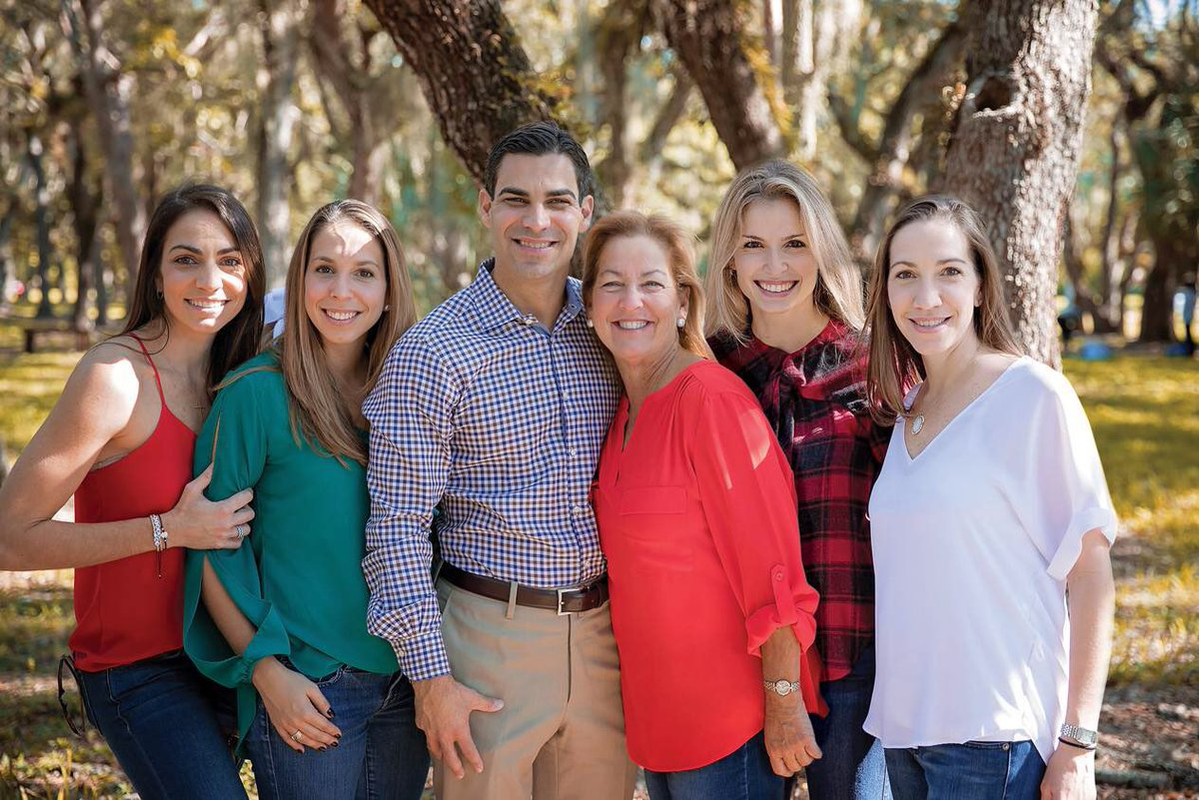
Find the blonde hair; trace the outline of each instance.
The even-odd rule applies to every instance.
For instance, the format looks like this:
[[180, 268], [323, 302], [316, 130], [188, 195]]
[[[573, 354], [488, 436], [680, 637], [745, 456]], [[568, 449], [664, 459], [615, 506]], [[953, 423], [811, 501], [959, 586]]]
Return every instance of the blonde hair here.
[[599, 258], [605, 246], [611, 241], [619, 238], [645, 236], [661, 244], [667, 254], [673, 281], [681, 291], [685, 290], [689, 308], [683, 327], [678, 332], [680, 346], [703, 358], [713, 358], [703, 334], [704, 308], [704, 296], [697, 270], [693, 236], [680, 225], [667, 217], [659, 215], [647, 216], [635, 211], [624, 210], [608, 214], [593, 225], [588, 233], [583, 256], [582, 290], [585, 304], [589, 307], [597, 276]]
[[891, 311], [887, 289], [892, 241], [899, 230], [913, 223], [935, 220], [954, 226], [966, 240], [972, 262], [980, 283], [981, 302], [973, 315], [973, 326], [980, 343], [999, 352], [1020, 356], [1021, 351], [1015, 340], [1003, 291], [999, 263], [981, 220], [973, 209], [961, 200], [949, 195], [928, 195], [916, 199], [903, 208], [889, 229], [876, 254], [869, 284], [868, 318], [870, 322], [869, 357], [867, 372], [867, 394], [873, 415], [880, 424], [890, 425], [903, 410], [904, 393], [926, 376], [923, 359], [898, 329]]
[[712, 228], [709, 266], [706, 279], [708, 299], [708, 335], [724, 334], [743, 344], [748, 339], [751, 326], [751, 309], [737, 282], [733, 264], [742, 233], [744, 212], [755, 201], [785, 199], [796, 203], [818, 271], [812, 299], [819, 312], [857, 331], [864, 325], [862, 279], [831, 205], [812, 176], [797, 166], [782, 160], [773, 160], [742, 171], [728, 188], [716, 213]]
[[317, 444], [340, 461], [349, 458], [365, 466], [367, 458], [366, 446], [327, 363], [319, 332], [309, 319], [304, 306], [304, 280], [313, 240], [320, 231], [337, 222], [348, 221], [363, 228], [379, 242], [384, 255], [385, 311], [367, 335], [367, 376], [362, 390], [363, 396], [374, 387], [391, 347], [415, 321], [416, 313], [411, 284], [399, 239], [389, 220], [375, 208], [359, 200], [347, 199], [329, 203], [316, 211], [301, 234], [291, 259], [286, 280], [285, 297], [284, 332], [275, 345], [288, 394], [292, 432], [298, 444], [302, 438]]

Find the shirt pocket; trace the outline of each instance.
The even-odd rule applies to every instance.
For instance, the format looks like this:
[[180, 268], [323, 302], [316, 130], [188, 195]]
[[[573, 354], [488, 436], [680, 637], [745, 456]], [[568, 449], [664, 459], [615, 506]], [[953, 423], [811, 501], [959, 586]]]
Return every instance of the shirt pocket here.
[[692, 568], [694, 543], [704, 522], [693, 512], [689, 513], [689, 501], [686, 489], [680, 486], [647, 486], [622, 490], [618, 506], [622, 525], [628, 545], [627, 554], [633, 569], [688, 571]]

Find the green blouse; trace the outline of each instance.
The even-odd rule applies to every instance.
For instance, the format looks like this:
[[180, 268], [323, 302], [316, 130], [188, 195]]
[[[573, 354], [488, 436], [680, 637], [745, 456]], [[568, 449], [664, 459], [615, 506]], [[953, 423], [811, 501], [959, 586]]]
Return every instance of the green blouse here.
[[[184, 648], [202, 673], [218, 683], [238, 690], [238, 728], [243, 739], [256, 711], [256, 693], [251, 682], [253, 666], [265, 656], [287, 656], [298, 671], [315, 680], [346, 666], [385, 675], [399, 669], [389, 643], [368, 633], [366, 626], [368, 591], [361, 568], [369, 506], [364, 467], [353, 461], [341, 462], [308, 443], [297, 444], [290, 425], [286, 389], [276, 356], [268, 351], [233, 371], [236, 379], [220, 391], [196, 443], [194, 469], [197, 475], [213, 460], [214, 470], [206, 495], [213, 500], [221, 500], [245, 488], [254, 488], [252, 530], [237, 550], [194, 551], [188, 554], [185, 585]], [[207, 613], [200, 597], [203, 559], [207, 558], [235, 604], [258, 631], [241, 657], [232, 650]]]

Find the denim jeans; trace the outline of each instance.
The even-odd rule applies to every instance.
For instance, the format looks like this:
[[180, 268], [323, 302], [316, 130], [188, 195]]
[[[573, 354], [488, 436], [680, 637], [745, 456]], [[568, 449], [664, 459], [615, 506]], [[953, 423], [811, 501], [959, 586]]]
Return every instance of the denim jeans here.
[[662, 773], [645, 770], [646, 784], [651, 800], [783, 800], [784, 780], [773, 773], [765, 746], [763, 733], [759, 732], [733, 753], [707, 766], [692, 770]]
[[973, 800], [1038, 800], [1045, 766], [1032, 742], [1025, 740], [1012, 742], [967, 742], [963, 744], [946, 744], [923, 747], [885, 749], [885, 758], [894, 800], [950, 800], [954, 798], [969, 798]]
[[103, 736], [142, 800], [229, 800], [246, 797], [225, 733], [234, 729], [232, 694], [202, 677], [182, 651], [94, 673], [79, 672], [80, 688], [89, 719]]
[[859, 655], [850, 674], [840, 679], [822, 684], [821, 691], [829, 709], [828, 715], [823, 718], [813, 715], [811, 719], [817, 743], [824, 756], [806, 768], [810, 800], [889, 800], [891, 796], [882, 745], [875, 738], [863, 730], [872, 695], [875, 673], [875, 653], [872, 645]]
[[291, 749], [272, 726], [261, 703], [247, 735], [246, 750], [251, 760], [261, 800], [288, 800], [295, 798], [417, 800], [421, 797], [429, 769], [429, 755], [424, 735], [415, 725], [414, 693], [410, 683], [404, 676], [369, 673], [344, 666], [316, 683], [336, 714], [333, 720], [342, 733], [339, 746], [320, 751], [308, 747], [303, 754]]

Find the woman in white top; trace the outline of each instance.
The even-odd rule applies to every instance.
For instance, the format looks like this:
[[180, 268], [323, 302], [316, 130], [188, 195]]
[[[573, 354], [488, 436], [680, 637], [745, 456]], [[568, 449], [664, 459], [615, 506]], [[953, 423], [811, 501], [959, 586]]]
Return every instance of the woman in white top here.
[[894, 798], [1093, 798], [1096, 733], [1110, 652], [1114, 592], [1109, 553], [1117, 524], [1091, 430], [1077, 396], [1063, 375], [1018, 353], [1009, 323], [996, 260], [976, 213], [953, 197], [931, 196], [916, 200], [901, 212], [880, 248], [870, 282], [871, 340], [868, 391], [882, 419], [895, 420], [895, 430], [869, 505], [876, 575], [877, 677], [865, 729], [882, 741]]

